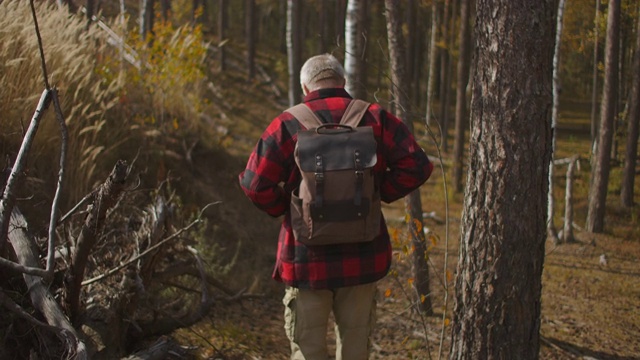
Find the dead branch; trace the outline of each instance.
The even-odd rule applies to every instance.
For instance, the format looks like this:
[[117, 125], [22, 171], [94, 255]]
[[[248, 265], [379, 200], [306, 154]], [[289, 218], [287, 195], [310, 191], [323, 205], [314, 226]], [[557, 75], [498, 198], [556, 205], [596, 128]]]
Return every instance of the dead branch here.
[[52, 90], [52, 96], [56, 118], [60, 127], [61, 139], [61, 148], [60, 153], [58, 177], [55, 194], [52, 202], [49, 227], [47, 260], [46, 269], [48, 273], [53, 274], [55, 263], [55, 255], [56, 233], [55, 231], [59, 216], [59, 204], [63, 186], [63, 182], [66, 164], [66, 157], [68, 145], [68, 132], [60, 104], [57, 88]]
[[125, 161], [119, 160], [106, 181], [101, 185], [91, 209], [87, 215], [84, 224], [76, 241], [75, 247], [71, 259], [71, 264], [69, 276], [66, 280], [68, 284], [68, 296], [66, 300], [69, 305], [70, 317], [75, 320], [79, 314], [80, 306], [80, 295], [84, 273], [87, 263], [89, 255], [97, 240], [98, 236], [102, 231], [107, 212], [117, 201], [125, 187], [125, 184], [128, 172], [128, 168]]
[[14, 192], [20, 177], [26, 165], [27, 157], [29, 152], [42, 117], [51, 102], [51, 90], [45, 89], [42, 93], [34, 114], [26, 133], [8, 179], [7, 180], [2, 197], [0, 200], [0, 253], [2, 252], [7, 235], [9, 224], [9, 220], [15, 200], [15, 196]]
[[[85, 345], [53, 296], [48, 290], [49, 286], [43, 282], [42, 278], [38, 276], [33, 276], [25, 274], [23, 276], [28, 289], [32, 304], [37, 310], [41, 312], [50, 325], [60, 329], [64, 329], [69, 335], [73, 341], [71, 342], [72, 349], [77, 355], [77, 359], [88, 359], [87, 350]], [[39, 264], [35, 242], [26, 232], [26, 221], [17, 208], [14, 208], [11, 215], [11, 230], [9, 233], [9, 240], [12, 245], [19, 263], [29, 267], [37, 267]]]

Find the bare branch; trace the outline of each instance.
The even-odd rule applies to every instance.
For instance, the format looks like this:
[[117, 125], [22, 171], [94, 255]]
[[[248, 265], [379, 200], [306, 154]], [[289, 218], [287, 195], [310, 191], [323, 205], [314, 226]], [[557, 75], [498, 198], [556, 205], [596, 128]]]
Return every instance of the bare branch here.
[[68, 133], [65, 121], [60, 104], [57, 89], [52, 89], [52, 96], [56, 118], [60, 126], [61, 138], [61, 146], [59, 163], [58, 182], [57, 180], [56, 191], [52, 203], [49, 227], [48, 242], [48, 249], [46, 269], [49, 274], [53, 276], [55, 261], [55, 255], [56, 233], [55, 231], [59, 216], [59, 211], [58, 207], [63, 186], [64, 172], [65, 174], [66, 157], [68, 145]]
[[22, 265], [0, 257], [0, 266], [12, 271], [18, 274], [26, 274], [45, 278], [50, 274], [44, 269], [36, 267], [30, 267]]
[[46, 90], [50, 90], [51, 88], [49, 84], [46, 65], [45, 57], [42, 43], [42, 39], [40, 33], [36, 14], [35, 10], [34, 1], [30, 0], [30, 5], [34, 22], [35, 30], [37, 38], [41, 61], [43, 75], [45, 88]]
[[9, 220], [15, 200], [14, 190], [26, 164], [28, 154], [35, 137], [39, 124], [44, 112], [48, 107], [51, 101], [51, 90], [45, 89], [40, 98], [39, 102], [26, 133], [17, 156], [15, 162], [5, 186], [4, 192], [0, 201], [0, 251], [3, 247], [8, 234]]

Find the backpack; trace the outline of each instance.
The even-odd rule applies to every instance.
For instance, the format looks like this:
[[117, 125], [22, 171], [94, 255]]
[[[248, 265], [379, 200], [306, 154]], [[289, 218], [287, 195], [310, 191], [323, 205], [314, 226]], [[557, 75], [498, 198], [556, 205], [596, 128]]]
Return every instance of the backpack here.
[[350, 102], [339, 124], [323, 124], [316, 114], [304, 104], [297, 105], [287, 110], [308, 130], [299, 130], [294, 156], [302, 178], [299, 187], [292, 192], [290, 208], [291, 223], [295, 239], [305, 245], [320, 245], [354, 243], [372, 241], [380, 232], [381, 207], [379, 190], [375, 183], [375, 178], [373, 168], [377, 161], [377, 144], [370, 126], [356, 127], [369, 108], [369, 103], [355, 99]]

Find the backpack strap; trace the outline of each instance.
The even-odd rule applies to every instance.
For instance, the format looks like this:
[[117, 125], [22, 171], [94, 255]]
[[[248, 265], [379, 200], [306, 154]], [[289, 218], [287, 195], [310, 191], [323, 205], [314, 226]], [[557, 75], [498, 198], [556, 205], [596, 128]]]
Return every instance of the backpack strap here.
[[319, 117], [304, 103], [300, 103], [290, 108], [285, 111], [293, 115], [307, 130], [315, 128], [323, 124]]
[[367, 111], [370, 105], [370, 103], [357, 99], [353, 99], [349, 104], [346, 109], [341, 120], [340, 124], [351, 126], [353, 128], [357, 127], [359, 123], [362, 119]]

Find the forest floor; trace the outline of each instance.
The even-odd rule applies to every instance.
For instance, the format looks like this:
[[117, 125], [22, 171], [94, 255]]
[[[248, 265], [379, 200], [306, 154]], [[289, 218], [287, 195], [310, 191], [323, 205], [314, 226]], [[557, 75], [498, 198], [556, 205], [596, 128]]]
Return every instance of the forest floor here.
[[[607, 235], [591, 234], [575, 229], [576, 243], [555, 245], [547, 241], [543, 280], [540, 359], [640, 359], [640, 238], [639, 209], [623, 210], [611, 204], [606, 222]], [[425, 317], [413, 311], [410, 281], [410, 267], [402, 242], [403, 216], [402, 201], [383, 208], [392, 232], [397, 231], [392, 272], [379, 283], [378, 320], [373, 337], [372, 359], [442, 359], [448, 356], [451, 333], [450, 323], [454, 293], [453, 284], [458, 253], [457, 240], [460, 228], [462, 195], [450, 195], [447, 203], [442, 194], [442, 172], [438, 167], [429, 181], [422, 188], [423, 207], [426, 212], [434, 211], [436, 216], [426, 219], [425, 225], [433, 235], [430, 239], [431, 283], [434, 316]], [[229, 286], [260, 296], [220, 301], [208, 318], [195, 326], [177, 331], [174, 335], [181, 343], [195, 345], [198, 359], [287, 359], [289, 346], [283, 328], [282, 285], [269, 279], [276, 250], [276, 236], [280, 219], [272, 219], [255, 209], [239, 190], [230, 192], [227, 186], [221, 193], [229, 205], [226, 211], [229, 225], [237, 227], [229, 231], [251, 232], [248, 236], [255, 242], [244, 244], [243, 257], [227, 277]], [[235, 183], [244, 161], [230, 161], [228, 157], [224, 162], [230, 166], [223, 172], [218, 167], [210, 177], [214, 182]], [[586, 207], [584, 199], [576, 203], [576, 222], [580, 223]], [[335, 348], [332, 328], [328, 340], [330, 350]], [[443, 220], [448, 209], [448, 224]], [[606, 264], [600, 260], [604, 254]]]

